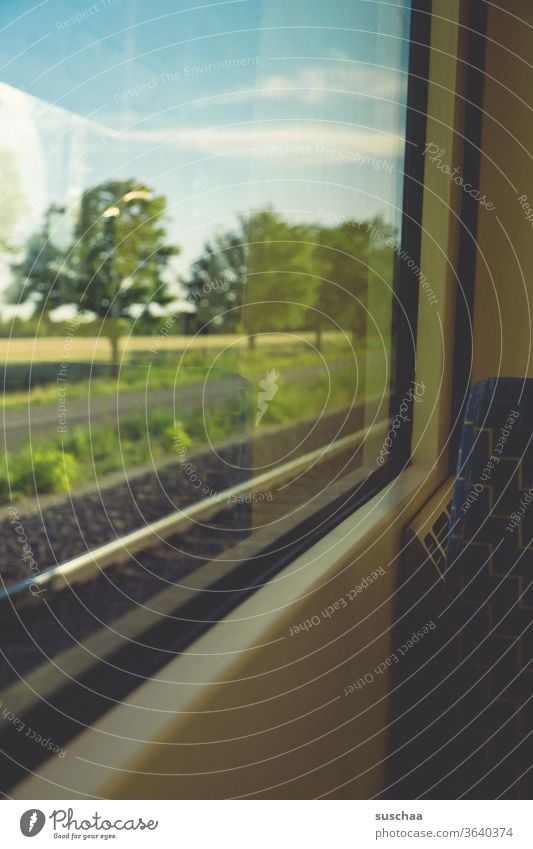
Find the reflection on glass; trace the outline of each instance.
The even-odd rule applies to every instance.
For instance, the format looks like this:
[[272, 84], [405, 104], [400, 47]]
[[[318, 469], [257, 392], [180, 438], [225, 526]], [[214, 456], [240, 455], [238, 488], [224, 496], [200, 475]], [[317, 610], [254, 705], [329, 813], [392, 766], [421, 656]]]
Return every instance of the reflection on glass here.
[[[86, 14], [66, 0], [37, 6], [25, 1], [2, 3], [0, 23], [8, 34], [13, 59], [3, 67], [0, 88], [0, 174], [3, 196], [0, 230], [2, 297], [1, 345], [6, 360], [3, 430], [7, 455], [0, 469], [0, 499], [28, 517], [42, 569], [233, 487], [245, 487], [227, 497], [222, 514], [199, 521], [203, 530], [224, 529], [223, 549], [259, 530], [274, 540], [288, 521], [296, 525], [340, 486], [375, 471], [391, 392], [395, 275], [400, 237], [405, 133], [409, 2], [289, 3], [280, 0], [186, 4], [100, 2]], [[216, 548], [205, 550], [189, 540], [188, 557], [207, 560]], [[3, 576], [8, 585], [24, 577], [14, 568]], [[239, 504], [238, 518], [226, 508]]]

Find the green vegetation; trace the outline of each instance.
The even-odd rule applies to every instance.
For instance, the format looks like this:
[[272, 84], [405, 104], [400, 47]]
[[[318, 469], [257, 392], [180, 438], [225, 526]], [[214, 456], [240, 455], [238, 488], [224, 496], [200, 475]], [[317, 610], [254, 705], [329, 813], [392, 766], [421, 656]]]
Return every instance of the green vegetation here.
[[391, 286], [395, 261], [394, 229], [379, 217], [367, 222], [350, 220], [333, 225], [290, 223], [274, 210], [267, 207], [239, 217], [236, 228], [219, 233], [205, 244], [202, 254], [191, 266], [188, 276], [181, 280], [196, 311], [191, 322], [197, 330], [224, 333], [242, 331], [248, 334], [250, 347], [254, 347], [256, 334], [268, 332], [314, 330], [319, 348], [323, 331], [343, 329], [355, 340], [365, 335], [368, 329], [367, 309], [369, 287], [373, 287], [372, 316], [381, 332], [388, 336], [390, 329]]
[[[121, 368], [118, 378], [96, 376], [90, 380], [70, 380], [69, 375], [75, 370], [71, 367], [67, 372], [68, 395], [69, 401], [83, 398], [117, 394], [123, 392], [152, 390], [203, 382], [207, 375], [210, 381], [231, 374], [237, 374], [253, 382], [261, 378], [267, 370], [274, 368], [278, 370], [308, 368], [321, 368], [320, 359], [310, 345], [300, 342], [292, 344], [268, 346], [248, 351], [234, 347], [206, 352], [192, 350], [184, 352], [176, 351], [171, 354], [145, 355], [146, 365], [138, 365], [141, 355], [135, 355], [135, 363]], [[6, 409], [25, 407], [30, 399], [31, 405], [54, 404], [57, 400], [57, 364], [52, 364], [49, 381], [30, 390], [7, 392], [2, 396], [2, 407]], [[348, 340], [340, 339], [332, 342], [325, 342], [321, 353], [329, 365], [353, 359], [353, 354]], [[365, 349], [376, 344], [376, 340], [365, 340]]]
[[324, 332], [346, 332], [355, 344], [369, 333], [390, 337], [395, 269], [398, 259], [394, 228], [378, 216], [366, 222], [348, 218], [332, 224], [326, 216], [317, 222], [292, 222], [269, 206], [238, 217], [235, 225], [215, 233], [179, 282], [193, 311], [182, 308], [171, 315], [170, 304], [180, 294], [170, 286], [171, 260], [180, 250], [167, 242], [166, 224], [167, 198], [154, 195], [148, 186], [130, 179], [104, 182], [85, 191], [68, 246], [59, 247], [52, 238], [52, 216], [66, 214], [65, 209], [50, 205], [40, 231], [29, 238], [23, 258], [11, 266], [15, 278], [8, 293], [11, 304], [32, 303], [37, 311], [29, 320], [38, 336], [51, 334], [55, 309], [67, 307], [77, 315], [76, 334], [86, 334], [89, 324], [110, 341], [114, 376], [117, 372], [120, 337], [135, 328], [155, 335], [168, 317], [165, 333], [246, 334], [252, 351], [258, 335], [283, 332], [290, 334], [313, 331], [317, 348], [321, 348]]
[[[239, 216], [235, 225], [213, 235], [180, 283], [193, 310], [169, 315], [172, 294], [169, 277], [178, 248], [167, 243], [166, 223], [167, 199], [135, 180], [113, 180], [91, 187], [84, 193], [65, 248], [54, 243], [52, 217], [65, 214], [65, 209], [50, 205], [40, 230], [29, 239], [23, 256], [12, 268], [15, 277], [8, 296], [13, 304], [29, 302], [37, 308], [29, 319], [16, 318], [9, 328], [0, 326], [0, 335], [25, 334], [41, 343], [41, 357], [35, 355], [36, 365], [8, 363], [3, 409], [58, 403], [60, 387], [62, 405], [89, 397], [138, 392], [142, 411], [150, 392], [183, 386], [239, 376], [244, 391], [240, 403], [249, 408], [235, 411], [218, 400], [210, 405], [205, 420], [195, 411], [184, 411], [176, 422], [172, 406], [148, 408], [147, 415], [122, 416], [119, 429], [101, 421], [93, 427], [69, 427], [65, 434], [46, 435], [8, 455], [0, 469], [0, 500], [73, 490], [83, 481], [171, 457], [191, 447], [224, 440], [256, 422], [258, 387], [271, 375], [277, 382], [259, 427], [298, 421], [353, 404], [355, 391], [359, 399], [384, 390], [391, 342], [394, 270], [398, 260], [394, 229], [379, 217], [369, 221], [344, 220], [336, 224], [326, 218], [314, 223], [292, 222], [270, 207]], [[68, 354], [74, 336], [106, 336], [111, 345], [112, 367], [99, 364], [92, 373]], [[118, 369], [120, 336], [137, 325], [152, 334], [154, 346]], [[53, 339], [46, 348], [46, 338], [66, 326], [54, 321], [54, 309], [67, 307], [76, 314], [75, 331], [68, 327], [57, 358], [69, 359], [59, 380], [57, 368], [42, 356], [45, 349], [56, 355]], [[165, 336], [186, 331], [197, 333], [194, 350], [165, 350]], [[219, 334], [240, 334], [248, 338], [248, 350], [221, 338], [219, 349], [212, 344]], [[286, 335], [287, 343], [267, 343], [269, 333]], [[0, 249], [11, 231], [0, 220]], [[205, 338], [211, 343], [200, 349], [197, 342]], [[167, 396], [159, 393], [159, 405]]]
[[[268, 369], [275, 369], [282, 372], [279, 382], [279, 391], [265, 413], [259, 428], [295, 422], [348, 406], [352, 403], [355, 389], [355, 373], [353, 362], [347, 359], [345, 347], [335, 343], [326, 343], [329, 372], [317, 367], [316, 353], [302, 348], [297, 356], [289, 346], [278, 349], [246, 351], [227, 351], [219, 359], [227, 371], [238, 363], [240, 375], [249, 380], [249, 393], [241, 411], [232, 410], [232, 399], [218, 403], [203, 416], [201, 412], [178, 411], [179, 416], [176, 420], [171, 406], [148, 408], [145, 414], [121, 417], [120, 425], [102, 422], [90, 428], [83, 426], [72, 427], [66, 434], [54, 434], [9, 454], [0, 467], [0, 502], [70, 490], [75, 494], [78, 485], [122, 469], [130, 472], [136, 467], [181, 457], [187, 450], [235, 437], [239, 432], [251, 434], [255, 417], [258, 383]], [[283, 378], [283, 369], [295, 367], [312, 368], [306, 378]], [[376, 369], [370, 386], [366, 385], [366, 395], [384, 390], [379, 383], [380, 369]], [[167, 375], [160, 374], [155, 382], [162, 386], [173, 386]], [[152, 379], [155, 369], [150, 372], [150, 388], [155, 388]], [[81, 384], [78, 389], [87, 391], [87, 384]], [[145, 381], [137, 387], [145, 389]], [[139, 370], [136, 379], [141, 380]]]
[[65, 438], [58, 434], [44, 439], [37, 445], [25, 447], [9, 455], [0, 467], [0, 502], [47, 494], [72, 491], [74, 495], [78, 484], [97, 479], [109, 473], [122, 469], [130, 470], [136, 466], [171, 457], [176, 441], [176, 434], [180, 435], [186, 447], [192, 446], [192, 440], [181, 424], [173, 421], [171, 410], [164, 409], [151, 412], [148, 422], [141, 416], [125, 418], [118, 427], [110, 423], [103, 423], [90, 428], [77, 426]]
[[87, 190], [82, 196], [79, 214], [70, 245], [62, 250], [51, 239], [51, 222], [54, 215], [63, 215], [65, 210], [52, 204], [46, 213], [42, 230], [29, 239], [23, 259], [13, 266], [14, 282], [8, 295], [11, 303], [33, 302], [45, 316], [58, 307], [70, 306], [80, 314], [99, 318], [100, 332], [109, 339], [111, 347], [111, 362], [115, 364], [119, 361], [119, 342], [136, 308], [146, 309], [148, 304], [167, 305], [173, 300], [162, 275], [171, 257], [179, 252], [178, 248], [167, 244], [164, 221], [167, 204], [166, 196], [155, 196], [148, 186], [129, 180], [116, 180], [102, 183]]
[[13, 499], [34, 494], [36, 489], [39, 494], [67, 491], [76, 478], [78, 470], [78, 464], [74, 455], [67, 451], [63, 451], [56, 441], [51, 440], [30, 450], [25, 448], [17, 452], [10, 458], [9, 462], [0, 467], [0, 498], [4, 501], [8, 501], [9, 491], [9, 479], [11, 482]]

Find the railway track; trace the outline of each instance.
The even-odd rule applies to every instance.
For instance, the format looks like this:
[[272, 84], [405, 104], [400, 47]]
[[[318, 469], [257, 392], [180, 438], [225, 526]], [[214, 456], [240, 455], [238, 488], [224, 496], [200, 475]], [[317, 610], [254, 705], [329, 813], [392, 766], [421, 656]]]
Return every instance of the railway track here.
[[[163, 616], [170, 616], [182, 605], [184, 596], [198, 595], [219, 578], [225, 577], [245, 561], [252, 564], [247, 573], [260, 575], [261, 567], [254, 568], [254, 558], [260, 558], [271, 542], [293, 528], [306, 514], [316, 510], [336, 489], [340, 491], [353, 486], [352, 477], [361, 474], [358, 450], [366, 431], [359, 431], [272, 470], [190, 506], [174, 512], [133, 532], [41, 573], [34, 579], [39, 588], [38, 598], [30, 594], [24, 580], [5, 588], [0, 597], [0, 647], [5, 661], [0, 668], [0, 690], [10, 685], [72, 648], [79, 652], [79, 646], [98, 632], [116, 632], [118, 639], [136, 639]], [[138, 626], [123, 633], [115, 624], [125, 617], [138, 620]], [[268, 491], [270, 499], [253, 500]], [[206, 569], [210, 574], [210, 581], [203, 580]], [[238, 578], [233, 588], [240, 588]]]

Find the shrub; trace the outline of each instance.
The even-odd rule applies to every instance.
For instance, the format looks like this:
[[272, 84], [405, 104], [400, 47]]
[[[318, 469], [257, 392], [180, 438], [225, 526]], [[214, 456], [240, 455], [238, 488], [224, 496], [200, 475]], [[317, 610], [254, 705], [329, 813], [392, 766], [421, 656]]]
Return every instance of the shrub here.
[[71, 453], [53, 445], [36, 446], [32, 451], [24, 450], [16, 453], [9, 465], [9, 472], [12, 489], [18, 494], [32, 495], [36, 492], [40, 494], [56, 493], [68, 490], [70, 485], [78, 478], [78, 467], [76, 459]]

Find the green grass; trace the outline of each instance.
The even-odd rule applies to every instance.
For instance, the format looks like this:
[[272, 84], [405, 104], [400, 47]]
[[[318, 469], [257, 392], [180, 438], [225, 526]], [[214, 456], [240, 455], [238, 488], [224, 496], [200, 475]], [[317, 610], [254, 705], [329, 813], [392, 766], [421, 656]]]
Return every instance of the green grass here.
[[[259, 379], [271, 368], [279, 370], [293, 368], [322, 367], [322, 362], [315, 351], [303, 343], [299, 342], [291, 345], [264, 347], [251, 351], [240, 348], [215, 349], [204, 352], [193, 350], [185, 352], [166, 352], [164, 357], [148, 355], [144, 364], [139, 362], [141, 355], [136, 355], [134, 363], [122, 366], [118, 378], [96, 377], [89, 381], [68, 381], [68, 368], [66, 382], [69, 400], [86, 399], [89, 393], [91, 397], [114, 394], [118, 392], [143, 391], [147, 388], [156, 389], [202, 382], [209, 373], [209, 380], [223, 374], [237, 374], [253, 382]], [[3, 410], [35, 405], [55, 404], [57, 400], [58, 386], [56, 381], [25, 390], [5, 393], [2, 400]], [[349, 346], [340, 342], [331, 342], [324, 345], [322, 355], [329, 364], [351, 357]]]
[[[146, 414], [121, 418], [120, 427], [101, 424], [90, 427], [80, 426], [70, 429], [66, 435], [55, 434], [9, 454], [0, 465], [0, 503], [32, 496], [72, 491], [74, 495], [79, 484], [96, 479], [123, 468], [130, 471], [137, 466], [174, 457], [178, 463], [180, 451], [228, 439], [242, 431], [253, 432], [255, 419], [258, 382], [267, 371], [317, 366], [316, 352], [301, 348], [276, 346], [273, 350], [226, 351], [211, 364], [223, 373], [236, 372], [250, 381], [249, 408], [236, 416], [229, 405], [218, 404], [205, 421], [201, 415], [184, 412], [179, 421], [174, 420], [173, 410], [168, 407], [149, 409]], [[323, 368], [308, 380], [293, 380], [280, 378], [278, 391], [270, 403], [259, 428], [299, 421], [351, 405], [354, 401], [355, 371], [349, 360], [346, 366], [329, 372], [330, 386]], [[147, 369], [135, 366], [123, 374], [118, 384], [120, 391], [145, 390]], [[174, 386], [175, 369], [164, 366], [150, 371], [149, 389]], [[197, 351], [187, 359], [189, 369], [178, 372], [179, 382], [198, 382], [198, 364], [207, 362]], [[382, 367], [372, 369], [363, 393], [368, 397], [383, 390], [383, 371]], [[323, 354], [329, 365], [347, 360], [347, 350], [337, 343], [324, 346]], [[57, 387], [53, 385], [32, 391], [31, 402], [57, 401]], [[117, 382], [99, 378], [91, 383], [91, 393], [97, 388], [101, 394], [117, 391]], [[68, 401], [75, 397], [74, 390], [80, 391], [79, 397], [87, 397], [87, 382], [68, 387]], [[10, 402], [27, 404], [27, 394], [22, 399], [8, 396]], [[362, 398], [359, 386], [358, 402]]]
[[[0, 466], [0, 502], [41, 495], [71, 491], [75, 493], [78, 484], [96, 479], [123, 468], [130, 470], [146, 463], [177, 455], [177, 446], [191, 447], [195, 442], [181, 423], [173, 420], [172, 411], [166, 409], [156, 409], [150, 413], [148, 420], [141, 416], [133, 416], [121, 421], [120, 427], [101, 424], [90, 428], [79, 426], [75, 428], [65, 437], [58, 435], [44, 439], [35, 445], [28, 445], [8, 455]], [[199, 431], [198, 424], [190, 421], [191, 430]]]

